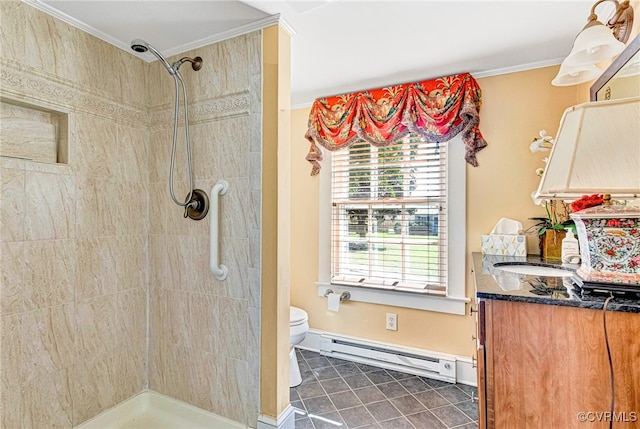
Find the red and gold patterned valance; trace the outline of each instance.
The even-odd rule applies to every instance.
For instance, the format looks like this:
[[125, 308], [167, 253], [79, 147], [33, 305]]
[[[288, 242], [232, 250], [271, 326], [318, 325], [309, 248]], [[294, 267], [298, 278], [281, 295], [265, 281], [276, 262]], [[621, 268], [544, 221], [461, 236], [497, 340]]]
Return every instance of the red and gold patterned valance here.
[[432, 142], [441, 142], [448, 141], [461, 132], [466, 148], [466, 161], [472, 165], [477, 166], [476, 153], [487, 145], [479, 129], [479, 111], [481, 103], [481, 91], [476, 81], [469, 73], [465, 73], [431, 80], [318, 99], [313, 104], [308, 123], [308, 130], [305, 136], [311, 143], [310, 150], [306, 158], [313, 166], [311, 175], [317, 175], [320, 169], [319, 161], [323, 159], [320, 146], [332, 151], [346, 148], [358, 142], [366, 141], [378, 147], [391, 145], [413, 132]]

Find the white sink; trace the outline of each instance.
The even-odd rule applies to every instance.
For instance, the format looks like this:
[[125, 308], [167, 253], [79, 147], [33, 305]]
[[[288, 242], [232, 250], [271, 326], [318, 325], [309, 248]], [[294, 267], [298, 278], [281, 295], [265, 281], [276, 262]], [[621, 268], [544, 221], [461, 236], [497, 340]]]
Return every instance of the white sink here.
[[569, 277], [573, 275], [574, 271], [570, 269], [554, 266], [522, 262], [499, 262], [493, 264], [494, 267], [506, 272], [536, 276], [553, 277]]

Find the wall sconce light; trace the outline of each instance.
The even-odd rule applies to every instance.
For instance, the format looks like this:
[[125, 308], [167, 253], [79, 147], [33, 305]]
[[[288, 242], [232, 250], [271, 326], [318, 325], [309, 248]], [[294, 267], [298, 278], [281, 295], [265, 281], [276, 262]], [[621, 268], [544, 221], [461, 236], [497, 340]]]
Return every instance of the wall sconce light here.
[[[598, 77], [601, 71], [595, 64], [608, 59], [622, 52], [630, 35], [634, 14], [633, 9], [627, 0], [620, 2], [613, 0], [599, 0], [592, 7], [588, 22], [575, 39], [572, 50], [562, 63], [558, 74], [552, 81], [553, 86], [569, 86], [589, 81]], [[615, 2], [616, 9], [612, 18], [607, 21], [606, 26], [599, 21], [595, 11], [596, 7], [606, 1]]]

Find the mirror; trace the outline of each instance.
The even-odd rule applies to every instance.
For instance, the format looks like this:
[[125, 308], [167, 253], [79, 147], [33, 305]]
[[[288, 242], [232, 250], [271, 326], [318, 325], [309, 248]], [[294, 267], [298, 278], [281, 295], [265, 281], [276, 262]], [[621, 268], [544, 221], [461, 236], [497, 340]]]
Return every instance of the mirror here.
[[603, 73], [590, 88], [590, 101], [597, 101], [610, 100], [631, 97], [640, 96], [640, 33], [633, 40], [608, 68]]

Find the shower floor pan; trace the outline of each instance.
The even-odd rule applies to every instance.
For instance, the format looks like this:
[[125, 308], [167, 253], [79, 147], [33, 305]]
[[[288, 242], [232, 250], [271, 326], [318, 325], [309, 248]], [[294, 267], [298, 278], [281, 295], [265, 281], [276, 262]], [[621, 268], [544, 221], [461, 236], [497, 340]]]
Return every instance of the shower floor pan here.
[[75, 429], [198, 429], [248, 429], [248, 427], [239, 423], [214, 414], [175, 399], [150, 391], [145, 391], [121, 403], [76, 427]]

